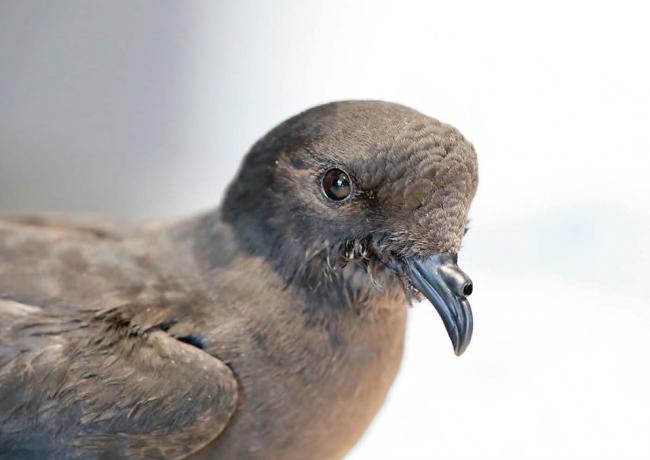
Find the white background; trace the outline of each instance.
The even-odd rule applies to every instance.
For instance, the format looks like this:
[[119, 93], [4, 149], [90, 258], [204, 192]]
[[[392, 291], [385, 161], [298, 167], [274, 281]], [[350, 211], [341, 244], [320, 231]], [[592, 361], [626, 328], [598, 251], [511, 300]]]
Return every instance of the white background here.
[[650, 459], [650, 159], [650, 30], [644, 2], [388, 2], [372, 1], [178, 2], [160, 1], [30, 2], [4, 0], [0, 5], [0, 212], [74, 211], [145, 217], [185, 214], [216, 205], [247, 148], [277, 122], [312, 105], [337, 99], [383, 99], [403, 103], [456, 126], [474, 143], [479, 155], [480, 184], [460, 262], [474, 280], [475, 336], [465, 356], [455, 358], [439, 318], [427, 303], [411, 310], [404, 366], [384, 408], [350, 458], [529, 459]]

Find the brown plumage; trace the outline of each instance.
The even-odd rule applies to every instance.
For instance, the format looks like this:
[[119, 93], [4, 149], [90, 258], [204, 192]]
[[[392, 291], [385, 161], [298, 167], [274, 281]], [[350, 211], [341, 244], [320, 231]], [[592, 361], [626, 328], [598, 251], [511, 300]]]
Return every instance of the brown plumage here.
[[[359, 102], [332, 103], [309, 110], [276, 127], [252, 148], [220, 208], [202, 215], [178, 221], [135, 228], [34, 218], [0, 219], [0, 458], [184, 458], [263, 459], [340, 458], [354, 445], [380, 407], [398, 369], [402, 353], [406, 307], [418, 290], [430, 298], [431, 282], [418, 277], [417, 267], [443, 253], [444, 302], [436, 306], [444, 317], [448, 304], [453, 314], [445, 323], [459, 354], [471, 338], [471, 313], [464, 297], [472, 288], [454, 264], [478, 178], [474, 148], [453, 128], [395, 103]], [[335, 201], [323, 193], [322, 175], [336, 167], [350, 178], [349, 196]], [[459, 278], [464, 294], [451, 286]]]

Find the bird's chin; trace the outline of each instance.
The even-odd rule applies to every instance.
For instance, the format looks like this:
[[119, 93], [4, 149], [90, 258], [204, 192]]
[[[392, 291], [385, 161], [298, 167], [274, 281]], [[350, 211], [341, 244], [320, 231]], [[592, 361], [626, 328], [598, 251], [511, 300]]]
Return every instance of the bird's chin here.
[[411, 257], [404, 260], [404, 270], [412, 289], [411, 295], [419, 301], [428, 299], [440, 315], [450, 338], [456, 355], [460, 355], [465, 351], [471, 340], [473, 329], [473, 319], [471, 307], [467, 299], [473, 289], [473, 285], [470, 279], [457, 265], [457, 255], [450, 253], [438, 253], [422, 258]]
[[425, 300], [426, 298], [425, 296], [414, 288], [413, 289], [413, 293], [412, 295], [414, 299], [418, 302], [421, 302]]

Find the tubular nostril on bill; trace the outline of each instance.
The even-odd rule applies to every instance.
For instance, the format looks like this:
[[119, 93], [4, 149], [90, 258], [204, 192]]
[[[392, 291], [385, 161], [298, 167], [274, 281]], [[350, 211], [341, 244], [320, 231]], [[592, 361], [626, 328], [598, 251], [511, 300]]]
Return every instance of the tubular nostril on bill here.
[[466, 297], [470, 295], [473, 291], [473, 284], [470, 278], [455, 264], [442, 264], [439, 269], [441, 274], [450, 290], [456, 295]]

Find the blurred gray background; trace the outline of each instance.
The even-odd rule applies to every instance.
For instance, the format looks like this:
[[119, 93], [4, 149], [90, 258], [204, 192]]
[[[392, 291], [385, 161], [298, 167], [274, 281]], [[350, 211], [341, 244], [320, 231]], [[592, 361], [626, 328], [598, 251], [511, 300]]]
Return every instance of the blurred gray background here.
[[455, 359], [436, 313], [425, 303], [411, 309], [405, 363], [385, 408], [350, 458], [541, 459], [650, 458], [650, 366], [647, 353], [650, 348], [650, 159], [650, 77], [648, 11], [643, 3], [520, 2], [244, 1], [0, 1], [0, 213], [71, 212], [146, 218], [182, 215], [215, 206], [248, 147], [276, 123], [310, 106], [336, 99], [384, 99], [406, 104], [456, 126], [477, 146], [481, 179], [460, 263], [474, 278], [475, 339], [463, 358]]

